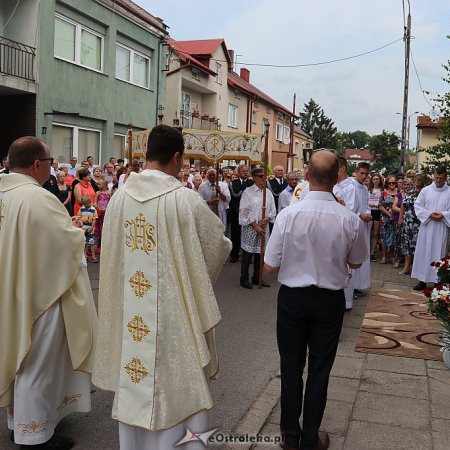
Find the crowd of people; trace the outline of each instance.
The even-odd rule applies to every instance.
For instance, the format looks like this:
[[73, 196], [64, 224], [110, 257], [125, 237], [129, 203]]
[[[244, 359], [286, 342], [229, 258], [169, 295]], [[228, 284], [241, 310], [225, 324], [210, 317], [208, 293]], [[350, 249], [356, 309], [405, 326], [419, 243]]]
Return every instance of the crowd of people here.
[[[269, 287], [260, 270], [263, 264], [267, 273], [278, 273], [277, 335], [281, 372], [281, 433], [285, 450], [327, 450], [330, 436], [319, 432], [326, 404], [328, 381], [336, 353], [345, 310], [351, 310], [354, 298], [370, 289], [370, 265], [381, 256], [380, 263], [388, 263], [419, 280], [416, 290], [438, 281], [430, 262], [446, 255], [450, 222], [450, 189], [445, 168], [436, 167], [430, 186], [425, 176], [412, 173], [384, 177], [362, 161], [350, 177], [346, 159], [327, 149], [314, 152], [305, 173], [289, 172], [285, 178], [283, 166], [276, 166], [267, 181], [264, 168], [241, 165], [235, 168], [199, 167], [183, 162], [184, 140], [179, 130], [161, 124], [150, 131], [145, 166], [133, 159], [126, 168], [122, 161], [111, 160], [103, 167], [96, 166], [91, 156], [79, 166], [73, 157], [68, 167], [55, 161], [46, 142], [34, 137], [18, 138], [11, 146], [0, 179], [0, 257], [10, 263], [0, 271], [3, 296], [0, 308], [2, 331], [0, 338], [0, 407], [7, 407], [8, 425], [14, 443], [43, 449], [68, 450], [74, 446], [74, 440], [53, 435], [56, 425], [67, 413], [90, 411], [90, 372], [95, 386], [115, 393], [111, 416], [119, 422], [120, 450], [165, 449], [174, 447], [186, 429], [208, 430], [208, 411], [213, 405], [208, 382], [219, 370], [213, 333], [221, 318], [213, 287], [225, 261], [241, 261], [241, 287], [251, 290], [254, 284]], [[97, 316], [86, 267], [88, 250], [93, 263], [102, 239], [109, 244], [102, 248]], [[308, 378], [304, 391], [302, 376], [308, 354]], [[198, 441], [191, 449], [204, 446]]]

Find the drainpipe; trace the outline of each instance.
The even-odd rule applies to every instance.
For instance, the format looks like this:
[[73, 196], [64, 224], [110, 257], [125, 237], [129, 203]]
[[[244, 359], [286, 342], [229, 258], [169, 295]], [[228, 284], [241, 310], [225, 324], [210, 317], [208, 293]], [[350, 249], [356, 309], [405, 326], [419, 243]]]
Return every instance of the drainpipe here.
[[246, 128], [246, 132], [251, 132], [252, 124], [252, 119], [251, 121], [252, 115], [252, 108], [254, 103], [257, 99], [256, 95], [254, 94], [253, 93], [253, 98], [249, 98], [247, 101], [247, 115]]
[[[160, 72], [161, 64], [162, 50], [167, 42], [164, 38], [160, 38], [159, 43], [158, 61], [157, 68], [157, 77], [156, 86], [157, 84], [156, 93], [156, 107], [155, 111], [157, 112], [158, 110], [160, 94]], [[158, 125], [158, 117], [156, 112], [155, 117], [155, 126]]]

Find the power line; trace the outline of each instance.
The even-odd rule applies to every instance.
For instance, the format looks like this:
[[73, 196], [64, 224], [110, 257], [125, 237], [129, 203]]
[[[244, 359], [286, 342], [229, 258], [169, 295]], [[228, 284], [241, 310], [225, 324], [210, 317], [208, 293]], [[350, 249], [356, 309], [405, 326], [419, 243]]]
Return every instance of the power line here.
[[413, 64], [414, 69], [423, 97], [430, 107], [434, 109], [434, 107], [425, 96], [425, 92], [422, 86], [421, 82], [417, 69], [414, 58], [412, 52], [412, 50], [410, 50], [411, 57]]
[[2, 28], [2, 32], [4, 31], [7, 26], [10, 22], [14, 15], [21, 0], [18, 0], [9, 18], [5, 24]]
[[[373, 53], [390, 46], [398, 42], [403, 41], [404, 37], [402, 37], [396, 40], [374, 49], [365, 52], [350, 56], [337, 59], [319, 62], [312, 63], [298, 64], [286, 65], [272, 64], [258, 63], [238, 62], [235, 64], [250, 66], [270, 67], [281, 68], [292, 68], [313, 66], [324, 65], [353, 59]], [[221, 62], [225, 63], [228, 61], [210, 58], [211, 61]], [[176, 52], [181, 51], [181, 53], [185, 53], [183, 50], [175, 49]], [[208, 58], [203, 58], [197, 57], [197, 59], [210, 59]]]

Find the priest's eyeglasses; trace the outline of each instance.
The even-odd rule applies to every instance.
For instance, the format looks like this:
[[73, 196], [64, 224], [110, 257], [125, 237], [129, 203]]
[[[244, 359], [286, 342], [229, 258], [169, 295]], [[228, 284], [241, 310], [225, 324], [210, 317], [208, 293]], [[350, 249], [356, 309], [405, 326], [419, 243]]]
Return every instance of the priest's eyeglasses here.
[[44, 161], [48, 160], [50, 163], [50, 165], [52, 165], [54, 161], [54, 158], [52, 157], [48, 158], [38, 158], [39, 161]]

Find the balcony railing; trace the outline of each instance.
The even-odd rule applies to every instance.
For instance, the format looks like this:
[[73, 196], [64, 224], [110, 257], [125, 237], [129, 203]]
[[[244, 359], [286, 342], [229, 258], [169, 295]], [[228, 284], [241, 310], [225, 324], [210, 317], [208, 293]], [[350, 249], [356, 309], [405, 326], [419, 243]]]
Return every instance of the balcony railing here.
[[36, 49], [29, 46], [0, 36], [0, 74], [5, 74], [31, 81], [35, 81], [34, 66], [34, 62], [36, 53]]

